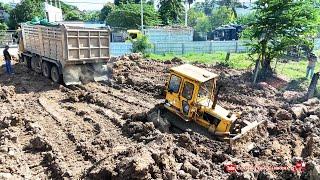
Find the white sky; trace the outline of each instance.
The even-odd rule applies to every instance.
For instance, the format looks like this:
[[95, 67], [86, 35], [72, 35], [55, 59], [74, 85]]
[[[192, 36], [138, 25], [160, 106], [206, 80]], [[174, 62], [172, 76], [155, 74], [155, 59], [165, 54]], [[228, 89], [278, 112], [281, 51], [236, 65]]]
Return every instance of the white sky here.
[[[80, 10], [98, 10], [102, 9], [103, 5], [108, 2], [113, 2], [113, 0], [62, 0], [62, 1], [67, 3], [73, 5], [77, 6]], [[0, 0], [1, 2], [8, 3], [17, 3], [21, 1], [19, 0]]]
[[[101, 10], [104, 4], [108, 2], [112, 2], [115, 0], [62, 0], [62, 1], [67, 3], [73, 5], [77, 6], [80, 10]], [[19, 0], [0, 0], [0, 2], [11, 3], [17, 3], [21, 1]], [[239, 2], [250, 2], [250, 0], [243, 0], [239, 0]], [[201, 2], [205, 0], [203, 0], [195, 0], [195, 2]], [[251, 0], [253, 2], [256, 0]]]

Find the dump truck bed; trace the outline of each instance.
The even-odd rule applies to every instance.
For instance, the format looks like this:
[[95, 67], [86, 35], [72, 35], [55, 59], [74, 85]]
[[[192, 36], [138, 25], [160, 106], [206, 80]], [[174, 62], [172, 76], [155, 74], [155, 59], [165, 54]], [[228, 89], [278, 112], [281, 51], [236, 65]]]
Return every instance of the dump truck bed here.
[[109, 37], [110, 31], [107, 29], [95, 29], [79, 27], [68, 26], [62, 25], [52, 27], [39, 25], [32, 25], [22, 24], [22, 30], [24, 41], [24, 45], [25, 51], [32, 53], [51, 59], [59, 61], [63, 66], [67, 65], [76, 64], [96, 63], [100, 62], [104, 62], [108, 61], [110, 56], [109, 49], [109, 43], [110, 45]]

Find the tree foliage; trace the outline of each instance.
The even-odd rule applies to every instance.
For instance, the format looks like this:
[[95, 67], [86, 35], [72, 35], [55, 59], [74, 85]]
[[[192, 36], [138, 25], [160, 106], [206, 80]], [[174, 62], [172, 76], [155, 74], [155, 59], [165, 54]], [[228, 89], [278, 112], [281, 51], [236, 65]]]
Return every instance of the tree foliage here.
[[212, 14], [209, 18], [212, 28], [213, 29], [214, 29], [222, 25], [228, 24], [229, 23], [235, 20], [235, 18], [232, 10], [229, 8], [225, 6], [221, 6], [212, 12]]
[[82, 16], [82, 20], [84, 21], [91, 22], [98, 22], [100, 21], [100, 17], [101, 13], [100, 11], [85, 11], [87, 12], [83, 12]]
[[249, 25], [255, 20], [255, 16], [254, 12], [252, 12], [250, 13], [245, 15], [239, 16], [238, 17], [236, 20], [237, 25], [238, 24], [245, 25]]
[[61, 7], [63, 14], [66, 14], [72, 11], [79, 11], [78, 7], [73, 5], [67, 4], [62, 1], [59, 3], [61, 3]]
[[193, 27], [195, 31], [200, 32], [208, 32], [212, 29], [209, 19], [208, 15], [207, 17], [203, 12], [198, 12], [194, 9], [190, 9], [188, 13], [188, 26]]
[[240, 7], [241, 5], [238, 0], [218, 0], [217, 3], [218, 5], [227, 7], [231, 9], [233, 14], [233, 16], [237, 18], [238, 16], [236, 11], [236, 7]]
[[108, 4], [105, 4], [103, 8], [101, 10], [100, 17], [100, 21], [105, 21], [107, 16], [113, 11], [115, 7], [114, 4], [110, 3], [106, 3]]
[[4, 23], [0, 23], [0, 32], [6, 31], [8, 28], [8, 26]]
[[167, 25], [177, 23], [181, 23], [184, 11], [184, 7], [182, 3], [182, 0], [160, 0], [160, 6], [159, 10], [160, 16], [162, 20], [163, 24]]
[[64, 14], [64, 19], [68, 21], [79, 21], [83, 20], [83, 17], [81, 13], [79, 12], [81, 11], [73, 10], [72, 11], [66, 12], [65, 16]]
[[10, 28], [15, 28], [19, 22], [20, 23], [30, 21], [35, 17], [44, 18], [45, 16], [44, 7], [44, 3], [43, 5], [42, 0], [23, 0], [18, 4], [17, 4], [15, 8], [10, 12]]
[[216, 5], [215, 4], [215, 0], [206, 0], [203, 2], [196, 2], [194, 6], [194, 9], [199, 12], [203, 12], [208, 16], [210, 16], [213, 10]]
[[[140, 4], [123, 4], [119, 6], [118, 6], [107, 16], [106, 21], [108, 25], [115, 27], [130, 29], [131, 28], [135, 28], [135, 29], [139, 27], [141, 23], [140, 14]], [[152, 5], [150, 5], [144, 4], [144, 25], [149, 26], [159, 25], [160, 21], [159, 16]]]
[[140, 3], [140, 0], [114, 0], [114, 4], [117, 6], [124, 4], [131, 4], [136, 3], [134, 4]]
[[133, 40], [132, 41], [132, 52], [136, 53], [141, 52], [139, 53], [145, 54], [147, 49], [152, 47], [152, 45], [149, 41], [147, 37], [148, 36], [140, 35], [142, 36], [138, 36], [137, 39]]
[[256, 11], [254, 20], [247, 29], [252, 41], [251, 44], [251, 54], [257, 54], [262, 66], [261, 77], [264, 78], [269, 76], [273, 73], [270, 65], [272, 60], [281, 56], [283, 52], [293, 45], [302, 46], [306, 46], [312, 48], [312, 42], [311, 38], [315, 35], [317, 26], [319, 25], [318, 18], [318, 13], [313, 5], [312, 0], [285, 0], [281, 1], [273, 0], [258, 0], [255, 4], [255, 9]]
[[0, 2], [0, 9], [5, 11], [5, 12], [9, 13], [12, 9], [10, 5], [2, 2]]

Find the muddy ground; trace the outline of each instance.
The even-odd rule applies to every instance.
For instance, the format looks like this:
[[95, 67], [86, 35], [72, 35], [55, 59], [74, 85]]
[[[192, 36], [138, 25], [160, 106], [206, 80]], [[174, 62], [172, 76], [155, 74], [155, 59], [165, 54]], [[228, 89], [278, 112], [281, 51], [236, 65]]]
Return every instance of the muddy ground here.
[[[238, 71], [219, 66], [196, 64], [220, 75], [219, 83], [224, 85], [219, 102], [225, 108], [243, 113], [241, 118], [250, 121], [268, 121], [264, 126], [249, 134], [247, 138], [231, 147], [229, 143], [210, 139], [192, 132], [178, 133], [162, 133], [150, 123], [138, 118], [131, 119], [137, 114], [148, 111], [163, 100], [162, 93], [164, 82], [168, 74], [168, 68], [183, 63], [178, 59], [169, 60], [163, 63], [140, 58], [136, 54], [129, 57], [123, 57], [113, 61], [112, 76], [109, 82], [88, 84], [68, 87], [52, 83], [50, 80], [28, 69], [22, 64], [16, 63], [14, 67], [15, 75], [6, 75], [2, 67], [0, 75], [0, 179], [319, 179], [320, 161], [320, 101], [316, 98], [303, 102], [303, 92], [287, 91], [285, 87], [277, 89], [266, 83], [260, 83], [256, 86], [252, 85], [250, 72]], [[302, 171], [295, 171], [296, 164], [306, 165]], [[230, 167], [236, 167], [237, 172], [228, 172]]]

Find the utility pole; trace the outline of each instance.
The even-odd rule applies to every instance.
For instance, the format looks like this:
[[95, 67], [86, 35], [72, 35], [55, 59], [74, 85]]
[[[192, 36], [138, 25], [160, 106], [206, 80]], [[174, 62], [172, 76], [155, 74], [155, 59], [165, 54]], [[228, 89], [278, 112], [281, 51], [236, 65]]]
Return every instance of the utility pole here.
[[185, 0], [184, 5], [184, 10], [185, 8], [184, 15], [184, 24], [187, 28], [188, 24], [188, 11], [190, 7], [188, 9], [188, 0]]
[[143, 4], [142, 0], [140, 0], [141, 8], [141, 28], [142, 32], [144, 28], [143, 17]]
[[188, 10], [187, 5], [188, 1], [186, 0], [185, 1], [185, 25], [187, 28], [188, 22]]

